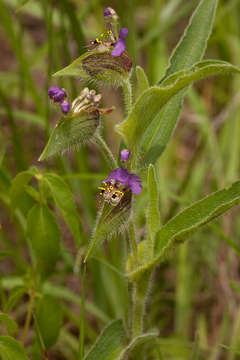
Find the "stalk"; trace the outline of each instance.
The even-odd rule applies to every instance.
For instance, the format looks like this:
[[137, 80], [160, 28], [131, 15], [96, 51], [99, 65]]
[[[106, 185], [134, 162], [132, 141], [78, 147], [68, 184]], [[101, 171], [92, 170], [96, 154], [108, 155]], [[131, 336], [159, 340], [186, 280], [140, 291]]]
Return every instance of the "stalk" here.
[[146, 302], [150, 285], [151, 276], [152, 272], [144, 274], [142, 278], [138, 279], [134, 286], [133, 299], [133, 304], [134, 304], [133, 308], [132, 329], [132, 339], [142, 334], [143, 332], [143, 318], [144, 318]]
[[24, 327], [23, 332], [23, 336], [22, 341], [23, 345], [25, 344], [26, 340], [30, 325], [32, 317], [34, 305], [35, 299], [35, 294], [32, 290], [30, 293], [30, 299], [28, 309], [28, 311]]
[[101, 138], [100, 134], [99, 134], [95, 136], [95, 141], [99, 147], [101, 151], [105, 157], [111, 169], [114, 169], [118, 167], [117, 163], [112, 153], [112, 152], [102, 137]]
[[132, 107], [132, 87], [131, 83], [129, 79], [128, 78], [125, 82], [124, 80], [124, 84], [122, 88], [123, 95], [125, 106], [125, 111], [127, 117]]

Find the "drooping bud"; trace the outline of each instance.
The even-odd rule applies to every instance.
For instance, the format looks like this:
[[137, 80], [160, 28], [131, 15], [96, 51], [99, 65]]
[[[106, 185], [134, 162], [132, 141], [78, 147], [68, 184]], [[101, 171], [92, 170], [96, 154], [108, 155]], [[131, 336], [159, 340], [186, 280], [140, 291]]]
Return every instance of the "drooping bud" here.
[[49, 88], [48, 93], [49, 98], [53, 100], [54, 102], [58, 102], [61, 103], [64, 99], [66, 97], [66, 93], [64, 89], [57, 87], [53, 86]]
[[63, 101], [61, 104], [61, 108], [63, 113], [66, 114], [68, 114], [70, 110], [70, 102], [68, 101]]
[[125, 162], [129, 159], [130, 155], [130, 151], [127, 149], [123, 149], [123, 151], [122, 149], [120, 153], [121, 155], [121, 161], [124, 162]]
[[101, 94], [96, 94], [96, 91], [85, 88], [73, 102], [70, 111], [70, 104], [68, 101], [64, 101], [61, 105], [62, 111], [68, 115], [63, 116], [53, 131], [45, 148], [39, 159], [39, 161], [43, 160], [58, 153], [61, 153], [73, 147], [79, 146], [93, 138], [100, 124], [100, 114], [102, 110], [99, 106], [101, 98]]

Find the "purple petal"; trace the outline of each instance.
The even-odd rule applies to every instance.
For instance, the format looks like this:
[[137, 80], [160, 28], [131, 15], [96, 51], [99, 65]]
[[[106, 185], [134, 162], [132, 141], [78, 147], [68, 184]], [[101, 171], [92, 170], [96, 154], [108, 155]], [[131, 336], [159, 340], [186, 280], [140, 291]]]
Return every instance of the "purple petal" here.
[[123, 149], [123, 151], [122, 149], [120, 153], [121, 155], [121, 161], [124, 162], [125, 162], [129, 159], [130, 155], [130, 151], [127, 149]]
[[109, 9], [109, 7], [107, 7], [104, 11], [104, 16], [108, 16], [112, 14], [111, 13]]
[[54, 100], [54, 102], [62, 102], [66, 96], [66, 94], [65, 90], [54, 86], [52, 87], [50, 87], [50, 89], [48, 91], [49, 98]]
[[56, 94], [59, 89], [58, 87], [53, 86], [51, 87], [50, 87], [48, 91], [48, 95], [50, 98], [51, 100], [55, 94]]
[[129, 30], [128, 28], [121, 28], [120, 31], [119, 35], [119, 39], [123, 39], [123, 40], [128, 36]]
[[114, 44], [114, 48], [112, 52], [111, 51], [111, 55], [116, 56], [120, 56], [126, 49], [126, 43], [124, 39], [119, 39], [118, 42], [117, 42]]
[[102, 181], [103, 183], [105, 182], [109, 182], [110, 180], [114, 180], [121, 183], [123, 185], [124, 185], [128, 184], [128, 180], [129, 176], [130, 175], [126, 169], [120, 168], [118, 168], [114, 170], [109, 174], [108, 178]]
[[136, 194], [140, 194], [142, 191], [142, 183], [140, 178], [135, 174], [130, 174], [128, 181], [128, 184], [132, 192]]
[[69, 113], [70, 109], [70, 103], [69, 101], [65, 101], [61, 103], [61, 108], [63, 113], [65, 114]]

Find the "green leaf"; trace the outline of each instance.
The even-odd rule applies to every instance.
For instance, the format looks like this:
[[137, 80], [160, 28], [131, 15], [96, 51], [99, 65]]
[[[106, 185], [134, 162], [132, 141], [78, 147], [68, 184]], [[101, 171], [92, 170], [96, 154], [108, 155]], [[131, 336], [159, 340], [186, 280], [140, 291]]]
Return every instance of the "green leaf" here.
[[37, 305], [36, 312], [36, 319], [39, 332], [40, 330], [41, 337], [47, 350], [54, 345], [57, 341], [60, 331], [62, 324], [62, 308], [60, 302], [54, 297], [50, 295], [43, 295], [40, 299]]
[[138, 85], [138, 94], [141, 95], [145, 90], [149, 88], [149, 84], [147, 76], [144, 71], [144, 69], [140, 66], [138, 65], [136, 68], [136, 73]]
[[125, 193], [121, 200], [117, 206], [113, 206], [107, 202], [103, 201], [102, 205], [97, 217], [94, 233], [85, 257], [84, 262], [86, 262], [89, 257], [96, 249], [101, 243], [105, 239], [111, 237], [114, 233], [121, 232], [126, 224], [130, 216], [131, 200], [131, 190], [125, 192]]
[[[201, 0], [198, 6], [190, 19], [189, 24], [173, 53], [170, 59], [170, 63], [165, 75], [161, 82], [170, 75], [180, 70], [187, 69], [201, 60], [205, 52], [208, 39], [211, 33], [218, 1], [216, 0]], [[157, 115], [149, 129], [146, 139], [146, 144], [143, 144], [144, 153], [148, 152], [145, 160], [147, 164], [155, 161], [161, 155], [169, 141], [176, 125], [181, 109], [182, 102], [187, 89], [185, 89], [176, 94], [169, 102]]]
[[81, 238], [79, 224], [79, 218], [76, 206], [75, 205], [72, 193], [68, 185], [61, 177], [56, 174], [52, 173], [46, 173], [43, 178], [43, 182], [44, 180], [48, 186], [50, 190], [57, 207], [60, 211], [62, 216], [66, 222], [74, 237], [77, 245], [81, 244]]
[[26, 294], [28, 290], [27, 289], [25, 286], [17, 286], [17, 287], [13, 289], [9, 297], [8, 298], [6, 303], [4, 307], [4, 312], [8, 313], [9, 312], [18, 304], [24, 295], [25, 294]]
[[39, 162], [59, 153], [62, 153], [73, 148], [75, 148], [87, 142], [92, 138], [100, 124], [100, 118], [99, 111], [92, 111], [90, 112], [83, 112], [76, 116], [66, 116], [62, 117], [50, 136], [47, 144], [39, 158]]
[[25, 190], [25, 186], [28, 184], [32, 177], [39, 173], [38, 172], [37, 168], [36, 168], [33, 167], [28, 170], [18, 173], [14, 179], [12, 181], [10, 191], [10, 197], [12, 206], [14, 209], [18, 206], [18, 202], [22, 194]]
[[240, 202], [240, 180], [228, 188], [223, 189], [208, 196], [193, 204], [178, 214], [164, 225], [159, 231], [156, 236], [154, 259], [129, 274], [129, 276], [133, 281], [140, 276], [143, 272], [148, 271], [158, 265], [162, 261], [164, 260], [171, 250], [186, 240], [191, 234], [195, 232], [201, 227], [225, 212]]
[[98, 338], [92, 349], [89, 352], [84, 358], [84, 360], [113, 360], [118, 359], [120, 354], [123, 349], [123, 342], [125, 335], [125, 333], [122, 320], [116, 320], [109, 324], [103, 331]]
[[159, 201], [159, 197], [158, 184], [157, 180], [154, 166], [150, 163], [148, 170], [148, 177], [147, 182], [148, 188], [147, 186], [148, 192], [148, 205], [147, 218], [148, 230], [151, 234], [153, 237], [160, 227], [160, 222]]
[[87, 52], [81, 56], [68, 66], [54, 74], [54, 76], [76, 76], [84, 80], [95, 81], [99, 83], [104, 83], [112, 85], [119, 86], [123, 85], [128, 79], [130, 70], [131, 70], [132, 62], [126, 51], [120, 56], [115, 57], [108, 52], [100, 52], [97, 50], [93, 50]]
[[27, 233], [29, 237], [34, 254], [39, 263], [43, 268], [43, 270], [47, 270], [49, 271], [53, 270], [58, 259], [59, 254], [60, 250], [60, 246], [61, 234], [55, 217], [51, 211], [44, 205], [36, 204], [29, 212], [27, 220]]
[[0, 353], [2, 360], [28, 360], [24, 349], [22, 345], [13, 338], [9, 336], [0, 336]]
[[156, 232], [157, 232], [160, 227], [160, 221], [159, 202], [159, 198], [158, 185], [156, 177], [155, 170], [154, 166], [150, 164], [148, 170], [147, 186], [148, 192], [148, 197], [147, 220], [147, 240], [148, 244], [147, 247], [147, 251], [149, 258], [152, 258], [153, 254], [154, 241]]
[[149, 341], [150, 341], [158, 336], [158, 332], [148, 332], [150, 333], [145, 333], [138, 336], [132, 339], [132, 340], [123, 350], [118, 358], [118, 360], [125, 360], [129, 355], [135, 348], [136, 347]]
[[[5, 258], [6, 257], [11, 256], [11, 252], [7, 251], [0, 251], [0, 260]], [[1, 229], [1, 224], [0, 226], [0, 231]]]
[[[228, 75], [234, 73], [239, 73], [240, 71], [237, 67], [225, 62], [221, 62], [212, 60], [196, 64], [189, 70], [179, 73], [179, 77], [173, 74], [171, 78], [166, 78], [164, 83], [168, 85], [164, 87], [152, 87], [143, 92], [136, 102], [128, 118], [128, 119], [116, 126], [117, 130], [124, 138], [128, 147], [132, 150], [135, 159], [144, 140], [145, 144], [147, 138], [149, 141], [149, 134], [146, 133], [159, 112], [168, 101], [176, 94], [195, 81], [205, 78], [212, 75], [223, 74]], [[165, 146], [169, 138], [168, 135], [162, 133], [162, 137], [164, 134], [164, 140]], [[151, 128], [151, 131], [156, 131], [158, 124], [155, 128]]]
[[18, 329], [18, 326], [16, 322], [12, 319], [5, 313], [0, 313], [0, 322], [3, 322], [5, 324], [7, 331], [9, 335], [14, 335], [14, 333], [16, 333]]

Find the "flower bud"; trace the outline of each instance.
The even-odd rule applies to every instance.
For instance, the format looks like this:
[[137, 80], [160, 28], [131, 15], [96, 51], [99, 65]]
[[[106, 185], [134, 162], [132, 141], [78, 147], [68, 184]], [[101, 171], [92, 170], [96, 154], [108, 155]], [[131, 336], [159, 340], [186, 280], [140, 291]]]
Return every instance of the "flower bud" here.
[[66, 114], [68, 114], [70, 110], [70, 102], [68, 101], [63, 101], [61, 104], [61, 108], [63, 113]]
[[130, 155], [130, 151], [127, 149], [123, 149], [123, 151], [122, 149], [120, 153], [121, 155], [121, 161], [124, 162], [125, 162], [129, 159]]
[[64, 99], [66, 97], [66, 93], [65, 90], [58, 87], [57, 87], [54, 86], [50, 87], [48, 91], [48, 95], [50, 99], [54, 100], [54, 102], [58, 102], [61, 103]]

